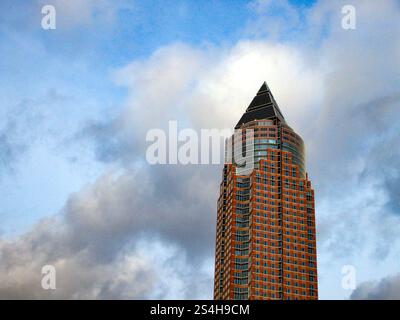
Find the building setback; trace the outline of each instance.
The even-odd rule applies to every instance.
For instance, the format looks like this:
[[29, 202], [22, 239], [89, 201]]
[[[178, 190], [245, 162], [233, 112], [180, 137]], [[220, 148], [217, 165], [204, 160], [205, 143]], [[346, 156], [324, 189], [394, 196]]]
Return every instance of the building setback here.
[[250, 146], [253, 152], [250, 161], [254, 161], [254, 169], [246, 172], [233, 162], [224, 164], [217, 208], [217, 219], [214, 286], [214, 299], [232, 300], [241, 299], [261, 300], [268, 299], [318, 299], [315, 214], [314, 191], [305, 169], [304, 144], [301, 137], [288, 126], [267, 84], [265, 81], [234, 129], [240, 130], [253, 129], [254, 137]]

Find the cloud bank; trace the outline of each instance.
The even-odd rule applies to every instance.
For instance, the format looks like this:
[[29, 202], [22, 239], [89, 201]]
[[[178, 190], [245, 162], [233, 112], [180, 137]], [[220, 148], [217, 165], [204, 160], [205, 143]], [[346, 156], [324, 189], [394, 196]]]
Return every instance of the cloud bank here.
[[377, 300], [398, 300], [400, 297], [400, 277], [397, 273], [397, 275], [391, 276], [386, 277], [378, 281], [373, 281], [365, 282], [359, 285], [352, 293], [350, 298], [356, 300], [362, 300], [366, 299]]

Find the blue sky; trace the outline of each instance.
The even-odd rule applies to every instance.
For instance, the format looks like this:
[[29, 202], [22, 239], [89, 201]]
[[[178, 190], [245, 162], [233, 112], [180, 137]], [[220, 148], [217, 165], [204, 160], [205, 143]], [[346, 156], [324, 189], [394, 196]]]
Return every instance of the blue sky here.
[[[144, 162], [146, 132], [152, 128], [165, 128], [169, 119], [194, 128], [232, 128], [263, 80], [267, 80], [286, 118], [303, 137], [307, 146], [307, 167], [316, 190], [321, 298], [349, 299], [353, 292], [341, 288], [341, 266], [355, 264], [359, 273], [358, 289], [354, 293], [355, 297], [384, 296], [379, 281], [388, 281], [397, 292], [399, 211], [397, 189], [399, 182], [397, 139], [399, 125], [398, 78], [398, 2], [386, 0], [380, 5], [354, 0], [357, 11], [357, 30], [345, 31], [341, 26], [343, 1], [162, 1], [48, 1], [1, 1], [0, 44], [0, 195], [0, 253], [7, 253], [8, 263], [0, 264], [0, 297], [23, 296], [28, 297], [211, 298], [215, 209], [221, 166], [162, 168], [149, 166]], [[58, 265], [64, 289], [51, 296], [34, 287], [42, 264]], [[41, 27], [41, 9], [44, 4], [54, 4], [57, 14], [57, 29], [45, 31]], [[170, 267], [178, 271], [171, 287], [156, 275], [165, 273]], [[194, 275], [203, 280], [188, 293], [184, 283]], [[132, 287], [138, 274], [146, 274], [142, 289]], [[131, 281], [115, 278], [114, 269], [129, 275]], [[70, 278], [78, 272], [87, 278]], [[189, 190], [202, 190], [194, 197]], [[384, 243], [390, 244], [392, 249], [386, 251]], [[379, 163], [385, 163], [385, 170], [380, 170]], [[16, 258], [9, 252], [21, 252]], [[51, 245], [41, 242], [50, 239]], [[158, 254], [146, 255], [150, 250]], [[13, 285], [18, 279], [20, 287]]]

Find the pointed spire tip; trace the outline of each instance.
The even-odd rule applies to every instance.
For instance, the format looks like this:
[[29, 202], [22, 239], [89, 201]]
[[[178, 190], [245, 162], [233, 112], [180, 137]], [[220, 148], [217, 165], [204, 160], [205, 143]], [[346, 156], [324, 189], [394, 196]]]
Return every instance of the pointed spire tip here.
[[264, 81], [259, 90], [257, 94], [258, 94], [262, 93], [266, 91], [270, 91], [268, 86], [266, 82], [267, 81]]

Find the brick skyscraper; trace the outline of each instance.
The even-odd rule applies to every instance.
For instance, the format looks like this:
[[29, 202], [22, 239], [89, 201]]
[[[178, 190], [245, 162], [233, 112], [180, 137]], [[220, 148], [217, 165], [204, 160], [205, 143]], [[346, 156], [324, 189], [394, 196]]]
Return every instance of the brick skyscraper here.
[[254, 139], [251, 145], [254, 153], [254, 169], [244, 174], [235, 163], [224, 165], [217, 212], [217, 220], [214, 295], [214, 299], [318, 299], [314, 192], [305, 170], [304, 145], [301, 137], [288, 126], [265, 81], [236, 126], [237, 130], [254, 129]]

